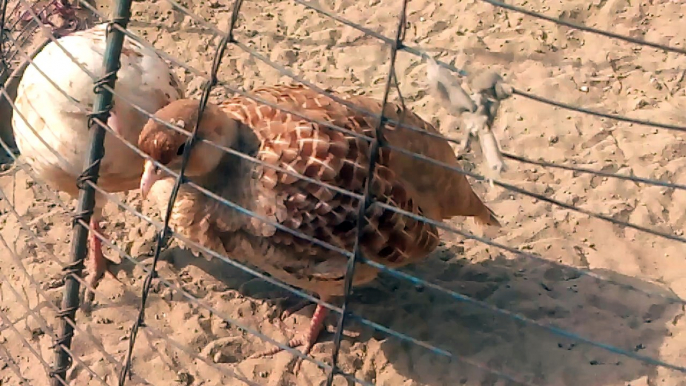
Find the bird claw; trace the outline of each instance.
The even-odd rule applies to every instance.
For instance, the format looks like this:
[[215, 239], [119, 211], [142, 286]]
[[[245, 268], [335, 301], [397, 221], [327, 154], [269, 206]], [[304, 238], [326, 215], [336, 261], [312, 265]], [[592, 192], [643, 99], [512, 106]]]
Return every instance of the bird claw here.
[[[112, 271], [111, 267], [118, 264], [117, 263], [105, 257], [102, 251], [102, 240], [96, 235], [91, 233], [90, 246], [90, 273], [86, 279], [86, 287], [84, 291], [84, 300], [83, 304], [84, 310], [89, 310], [93, 299], [94, 299], [94, 291], [99, 285], [102, 279], [107, 275], [117, 281], [118, 283], [123, 284]], [[92, 230], [100, 233], [101, 229], [100, 224], [92, 220], [91, 223]]]
[[[295, 348], [301, 346], [305, 346], [302, 352], [305, 356], [309, 355], [312, 348], [316, 342], [322, 329], [324, 320], [330, 309], [318, 304], [311, 319], [310, 325], [306, 333], [290, 340], [286, 346], [291, 348]], [[250, 358], [260, 358], [266, 356], [270, 356], [285, 350], [285, 346], [278, 346], [252, 355]], [[299, 355], [298, 356], [293, 370], [295, 374], [299, 370], [302, 359]]]
[[89, 312], [95, 295], [94, 291], [99, 285], [102, 279], [107, 275], [109, 276], [121, 284], [123, 284], [111, 270], [111, 265], [117, 265], [117, 263], [107, 258], [101, 254], [99, 258], [95, 253], [91, 261], [93, 262], [90, 274], [86, 277], [85, 282], [86, 285], [84, 290], [82, 306], [85, 311]]
[[87, 283], [92, 288], [96, 289], [102, 279], [107, 275], [115, 280], [120, 283], [121, 282], [112, 271], [111, 266], [119, 264], [100, 254], [99, 258], [97, 255], [93, 259], [93, 268], [91, 273], [88, 277]]
[[307, 299], [302, 299], [292, 306], [285, 309], [281, 315], [281, 320], [284, 320], [290, 316], [298, 312], [304, 308], [312, 303], [313, 302]]
[[[314, 338], [305, 336], [302, 336], [291, 339], [286, 346], [294, 349], [301, 346], [305, 345], [305, 349], [301, 352], [305, 355], [308, 355], [317, 338], [316, 335]], [[249, 358], [254, 359], [260, 358], [273, 355], [285, 350], [285, 348], [281, 346], [278, 346], [273, 348], [259, 352], [250, 356]], [[295, 364], [293, 369], [293, 373], [297, 373], [299, 371], [303, 358], [299, 356], [295, 356]]]

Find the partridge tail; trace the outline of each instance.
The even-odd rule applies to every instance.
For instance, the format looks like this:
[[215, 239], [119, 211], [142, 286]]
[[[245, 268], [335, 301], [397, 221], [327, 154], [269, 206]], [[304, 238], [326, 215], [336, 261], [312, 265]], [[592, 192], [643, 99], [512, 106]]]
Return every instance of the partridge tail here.
[[474, 222], [481, 226], [490, 226], [499, 228], [501, 225], [497, 218], [495, 214], [491, 209], [484, 205], [483, 207], [484, 209], [480, 214], [474, 217]]

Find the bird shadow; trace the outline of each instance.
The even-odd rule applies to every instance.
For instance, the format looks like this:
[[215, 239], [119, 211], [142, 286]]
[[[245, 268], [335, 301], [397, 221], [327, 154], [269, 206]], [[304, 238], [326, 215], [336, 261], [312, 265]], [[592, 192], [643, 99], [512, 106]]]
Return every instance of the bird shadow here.
[[[493, 385], [518, 384], [505, 379], [501, 374], [533, 384], [578, 385], [598, 386], [618, 384], [658, 376], [655, 366], [580, 341], [576, 335], [640, 355], [659, 359], [661, 348], [670, 335], [670, 326], [676, 324], [684, 314], [684, 306], [669, 299], [673, 295], [659, 286], [609, 271], [592, 271], [603, 277], [610, 277], [613, 282], [601, 281], [560, 264], [523, 257], [496, 256], [489, 260], [475, 263], [460, 257], [460, 246], [440, 247], [422, 264], [409, 267], [402, 271], [474, 300], [466, 301], [428, 287], [419, 287], [384, 273], [370, 285], [356, 288], [349, 303], [354, 314], [448, 353], [451, 358], [415, 344], [372, 329], [355, 321], [346, 325], [346, 331], [354, 330], [359, 336], [343, 338], [342, 352], [363, 351], [362, 359], [354, 355], [342, 355], [339, 363], [344, 371], [351, 373], [367, 368], [360, 377], [371, 383], [382, 384], [377, 377], [381, 375], [380, 354], [399, 376], [423, 385]], [[171, 263], [175, 270], [198, 269], [251, 299], [278, 300], [282, 308], [295, 296], [284, 297], [285, 291], [240, 269], [219, 260], [198, 258], [179, 248], [170, 248], [163, 253], [163, 258]], [[332, 326], [321, 335], [313, 356], [329, 364], [333, 348]], [[475, 304], [474, 301], [519, 315], [541, 324], [558, 326], [566, 334], [556, 334], [546, 329]], [[328, 319], [335, 326], [337, 315]], [[368, 361], [377, 361], [370, 368]], [[626, 289], [627, 285], [641, 290]]]
[[[620, 384], [646, 377], [650, 379], [657, 376], [657, 368], [641, 361], [580, 341], [577, 336], [646, 357], [659, 358], [663, 343], [670, 335], [670, 325], [677, 323], [684, 313], [683, 304], [672, 301], [673, 295], [661, 287], [609, 271], [592, 271], [599, 276], [612, 279], [612, 283], [596, 279], [563, 265], [524, 257], [511, 258], [501, 255], [475, 264], [455, 256], [455, 251], [447, 248], [439, 251], [424, 264], [409, 268], [406, 272], [488, 306], [484, 307], [429, 288], [417, 288], [409, 283], [384, 275], [374, 285], [356, 291], [354, 312], [375, 322], [446, 351], [453, 356], [449, 359], [421, 347], [391, 338], [383, 340], [382, 348], [397, 372], [421, 384], [432, 385], [456, 384], [493, 385], [504, 381], [500, 373], [531, 384], [580, 385], [596, 386]], [[565, 333], [555, 333], [534, 323], [524, 322], [506, 313], [518, 314], [541, 325], [556, 326]], [[497, 313], [487, 307], [496, 307], [507, 312]], [[384, 335], [373, 333], [379, 339]]]

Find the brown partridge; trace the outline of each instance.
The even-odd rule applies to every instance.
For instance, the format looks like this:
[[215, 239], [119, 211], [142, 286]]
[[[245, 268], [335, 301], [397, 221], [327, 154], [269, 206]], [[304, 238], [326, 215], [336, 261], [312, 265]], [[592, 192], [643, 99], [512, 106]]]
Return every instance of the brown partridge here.
[[[320, 125], [239, 95], [217, 105], [208, 105], [198, 130], [199, 137], [253, 156], [269, 166], [262, 166], [199, 141], [192, 150], [185, 173], [193, 182], [273, 222], [352, 252], [356, 236], [358, 199], [269, 167], [279, 167], [359, 194], [363, 193], [368, 172], [370, 141]], [[343, 294], [347, 258], [269, 224], [241, 213], [184, 184], [179, 192], [170, 220], [172, 229], [197, 243], [262, 269], [272, 276], [289, 284], [317, 294], [323, 302]], [[501, 226], [492, 211], [476, 195], [463, 174], [384, 148], [380, 153], [372, 185], [373, 199], [439, 221], [456, 216], [471, 216], [480, 225]], [[438, 246], [439, 238], [436, 227], [372, 204], [367, 212], [361, 240], [363, 256], [390, 267], [400, 267], [422, 260]], [[323, 121], [369, 137], [375, 137], [376, 119], [357, 112], [323, 95], [304, 87], [280, 85], [253, 90], [253, 94], [276, 105], [319, 121]], [[179, 170], [187, 137], [151, 119], [139, 136], [139, 148], [157, 161], [175, 171]], [[450, 165], [460, 165], [447, 141], [388, 124], [383, 131], [388, 143]], [[186, 100], [174, 101], [156, 113], [158, 119], [192, 130], [198, 115], [198, 101]], [[147, 160], [141, 182], [143, 196], [153, 190], [162, 210], [174, 180]], [[318, 304], [308, 331], [290, 342], [291, 348], [303, 344], [307, 354], [316, 340], [328, 309]], [[435, 128], [410, 111], [389, 103], [384, 116], [397, 121], [403, 115], [403, 122], [431, 133], [438, 133]], [[353, 285], [360, 285], [375, 279], [379, 270], [362, 263], [356, 267]], [[367, 97], [338, 95], [351, 103], [376, 113], [381, 111], [381, 102]]]

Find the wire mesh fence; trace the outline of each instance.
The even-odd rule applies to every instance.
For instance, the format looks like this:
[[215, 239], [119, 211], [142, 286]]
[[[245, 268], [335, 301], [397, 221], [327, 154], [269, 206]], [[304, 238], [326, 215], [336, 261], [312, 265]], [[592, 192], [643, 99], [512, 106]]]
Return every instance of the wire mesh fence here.
[[[11, 160], [0, 183], [0, 199], [3, 203], [2, 324], [2, 378], [9, 384], [172, 384], [442, 384], [607, 385], [634, 382], [677, 384], [683, 377], [683, 283], [678, 268], [683, 252], [683, 163], [685, 34], [663, 37], [634, 26], [624, 35], [575, 23], [595, 14], [573, 5], [559, 9], [561, 19], [495, 1], [421, 7], [407, 2], [370, 1], [369, 12], [353, 13], [344, 1], [328, 8], [307, 1], [192, 4], [174, 1], [100, 3], [55, 1], [44, 4], [2, 2], [3, 102], [13, 114], [14, 136], [3, 111], [2, 146]], [[431, 210], [445, 200], [457, 206], [466, 199], [456, 190], [446, 192], [448, 175], [467, 174], [476, 193], [497, 214], [502, 225], [495, 233]], [[667, 1], [656, 16], [639, 6], [593, 5], [595, 11], [617, 13], [617, 26], [666, 22], [685, 5]], [[311, 352], [285, 344], [329, 311], [332, 317]], [[156, 109], [184, 96], [196, 101], [200, 112], [182, 120]], [[17, 126], [31, 132], [49, 152], [17, 154]], [[144, 201], [137, 189], [146, 158], [146, 176], [171, 175]], [[335, 146], [356, 149], [351, 175], [341, 165], [337, 179], [325, 178], [332, 165], [345, 158]], [[210, 180], [198, 171], [199, 159], [210, 160], [219, 150], [224, 169]], [[122, 261], [107, 276], [103, 260], [86, 256], [89, 231], [91, 254], [102, 243], [108, 257]], [[38, 86], [46, 77], [39, 94], [17, 87], [23, 63]], [[223, 120], [217, 135], [201, 128], [217, 124], [216, 105], [252, 129]], [[317, 304], [314, 312], [281, 313], [297, 297]], [[163, 145], [141, 145], [138, 134], [146, 120]], [[243, 171], [263, 182], [277, 178], [265, 191], [240, 184]], [[82, 43], [58, 37], [91, 27], [95, 20], [104, 24], [91, 30]], [[126, 172], [133, 176], [126, 194], [107, 195]], [[511, 41], [510, 30], [533, 35], [534, 49]], [[460, 155], [461, 163], [437, 155], [449, 142]], [[206, 204], [204, 215], [183, 225], [183, 218], [199, 212], [192, 200]], [[423, 248], [431, 254], [408, 267], [402, 263]], [[35, 59], [45, 43], [50, 44], [53, 60]], [[477, 137], [483, 151], [469, 152], [469, 133]], [[413, 113], [430, 120], [441, 132], [431, 132]], [[302, 84], [301, 88], [259, 88], [289, 82]], [[483, 62], [490, 63], [504, 78], [486, 74]], [[518, 13], [560, 25], [516, 19]], [[587, 56], [582, 60], [562, 58], [558, 51]], [[46, 162], [67, 171], [67, 178], [44, 166]], [[286, 163], [291, 151], [307, 163]], [[587, 49], [585, 39], [606, 39]], [[90, 261], [89, 276], [80, 274], [85, 261]], [[173, 75], [166, 76], [161, 59], [169, 64]], [[414, 157], [403, 170], [401, 155]]]

